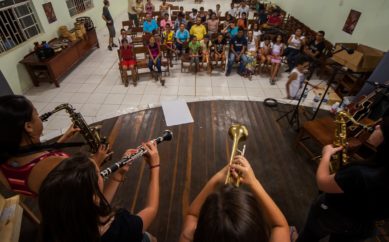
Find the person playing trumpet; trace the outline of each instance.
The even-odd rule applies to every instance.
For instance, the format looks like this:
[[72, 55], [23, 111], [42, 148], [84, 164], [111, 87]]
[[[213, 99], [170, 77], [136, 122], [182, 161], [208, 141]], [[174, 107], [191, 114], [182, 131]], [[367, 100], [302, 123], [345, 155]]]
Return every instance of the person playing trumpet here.
[[[207, 183], [199, 194], [192, 203], [185, 218], [184, 224], [180, 238], [180, 242], [194, 241], [195, 242], [222, 241], [226, 242], [239, 241], [244, 242], [249, 241], [268, 242], [290, 242], [289, 227], [287, 222], [283, 214], [262, 186], [256, 177], [248, 161], [242, 156], [235, 156], [231, 166], [226, 166], [214, 175]], [[238, 188], [231, 185], [223, 185], [227, 175], [229, 169], [234, 179], [238, 179], [249, 188], [250, 192]]]

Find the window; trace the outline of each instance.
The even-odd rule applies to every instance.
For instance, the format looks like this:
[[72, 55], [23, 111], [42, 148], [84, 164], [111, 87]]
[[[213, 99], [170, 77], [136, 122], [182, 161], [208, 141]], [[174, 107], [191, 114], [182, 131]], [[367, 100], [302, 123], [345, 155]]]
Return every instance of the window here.
[[33, 11], [32, 2], [31, 0], [16, 0], [12, 1], [8, 1], [7, 6], [0, 7], [0, 54], [26, 41], [41, 32], [39, 24], [37, 20], [35, 12]]
[[73, 16], [79, 14], [88, 10], [89, 9], [93, 8], [93, 4], [92, 0], [66, 0], [67, 6], [69, 10], [70, 16]]

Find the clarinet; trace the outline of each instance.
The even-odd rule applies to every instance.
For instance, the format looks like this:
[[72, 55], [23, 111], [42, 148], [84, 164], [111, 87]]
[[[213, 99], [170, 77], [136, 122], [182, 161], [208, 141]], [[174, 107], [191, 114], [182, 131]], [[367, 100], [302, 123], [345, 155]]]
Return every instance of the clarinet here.
[[[142, 156], [147, 153], [147, 151], [144, 146], [139, 146], [134, 153], [124, 157], [120, 160], [109, 167], [101, 171], [100, 174], [104, 179], [107, 179], [109, 175], [127, 164], [131, 163]], [[157, 144], [158, 144], [164, 141], [170, 141], [173, 137], [173, 132], [169, 130], [165, 130], [162, 135], [162, 136], [157, 138], [151, 141]]]

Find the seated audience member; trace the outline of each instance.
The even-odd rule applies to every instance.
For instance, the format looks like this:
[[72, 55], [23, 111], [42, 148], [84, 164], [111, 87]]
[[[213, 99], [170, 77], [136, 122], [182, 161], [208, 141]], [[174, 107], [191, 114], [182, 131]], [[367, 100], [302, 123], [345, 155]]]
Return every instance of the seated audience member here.
[[270, 28], [273, 27], [280, 27], [280, 26], [282, 23], [282, 18], [279, 12], [280, 11], [275, 10], [271, 15], [269, 15], [266, 23], [266, 27]]
[[215, 12], [217, 16], [217, 18], [220, 18], [222, 14], [221, 7], [221, 5], [220, 4], [216, 4], [216, 8]]
[[179, 9], [179, 14], [181, 14], [185, 17], [184, 7], [182, 6], [180, 6]]
[[167, 23], [166, 25], [166, 29], [162, 34], [163, 42], [167, 49], [167, 58], [171, 67], [173, 67], [172, 58], [173, 60], [173, 53], [175, 53], [174, 44], [174, 31], [171, 30], [170, 24]]
[[186, 27], [187, 22], [185, 18], [185, 14], [180, 13], [177, 15], [177, 19], [175, 21], [174, 26], [174, 30], [177, 31], [180, 27], [181, 24], [184, 24], [184, 27]]
[[[29, 152], [22, 152], [27, 150], [25, 149], [41, 145], [40, 139], [43, 131], [43, 124], [37, 111], [31, 102], [23, 96], [15, 95], [7, 95], [0, 97], [0, 119], [2, 123], [0, 127], [1, 136], [0, 137], [0, 181], [8, 188], [18, 193], [29, 196], [36, 196], [43, 180], [46, 178], [47, 174], [65, 159], [70, 156], [66, 153], [56, 150], [48, 151], [43, 149]], [[80, 130], [72, 125], [55, 143], [64, 143]], [[96, 154], [93, 155], [93, 159], [100, 165], [106, 157], [109, 149], [110, 148], [103, 145]]]
[[261, 73], [266, 66], [266, 64], [269, 64], [268, 59], [269, 55], [270, 56], [273, 44], [269, 36], [265, 36], [264, 40], [261, 43], [260, 41], [259, 48], [258, 56], [259, 62], [259, 72]]
[[226, 58], [225, 54], [226, 48], [226, 41], [223, 35], [224, 34], [219, 33], [217, 39], [213, 41], [214, 51], [214, 59], [216, 63], [216, 65], [219, 65], [219, 60], [221, 61], [220, 65], [223, 66], [224, 66]]
[[[296, 67], [292, 70], [290, 74], [287, 82], [286, 85], [287, 98], [290, 99], [299, 99], [302, 93], [302, 91], [305, 79], [305, 74], [306, 72], [307, 74], [310, 63], [308, 58], [300, 54], [297, 58], [296, 63]], [[315, 88], [317, 87], [310, 84], [307, 84]]]
[[255, 72], [257, 55], [258, 51], [258, 41], [254, 38], [253, 31], [249, 30], [247, 36], [247, 53], [246, 51], [247, 61], [245, 67], [245, 71], [244, 76], [250, 79], [250, 81], [252, 76]]
[[151, 14], [155, 11], [155, 7], [153, 3], [152, 4], [151, 0], [147, 0], [146, 4], [145, 5], [145, 10], [146, 14]]
[[[215, 174], [207, 183], [199, 194], [192, 203], [186, 216], [180, 238], [179, 242], [212, 242], [216, 241], [231, 242], [241, 241], [242, 242], [250, 241], [261, 242], [290, 242], [289, 226], [283, 214], [268, 194], [255, 176], [254, 172], [249, 163], [243, 156], [236, 156], [231, 167], [227, 166]], [[248, 189], [237, 188], [230, 185], [224, 185], [228, 169], [234, 169], [230, 171], [235, 179], [239, 179], [238, 172], [241, 174], [241, 181]]]
[[[136, 215], [123, 208], [113, 209], [110, 204], [120, 184], [124, 181], [129, 165], [125, 166], [114, 173], [108, 181], [104, 182], [96, 163], [88, 157], [82, 154], [64, 160], [55, 168], [48, 175], [44, 180], [40, 189], [39, 206], [42, 217], [41, 229], [43, 242], [64, 242], [71, 241], [75, 242], [96, 241], [106, 242], [110, 241], [155, 241], [154, 237], [146, 232], [155, 218], [159, 208], [159, 166], [160, 162], [156, 144], [150, 142], [143, 145], [147, 151], [145, 158], [150, 170], [150, 175], [145, 207], [139, 211]], [[125, 155], [130, 154], [130, 149]]]
[[[136, 65], [136, 58], [131, 45], [129, 45], [128, 41], [125, 37], [121, 40], [120, 53], [120, 58], [121, 56], [120, 63], [123, 70], [123, 76], [126, 80], [128, 79], [127, 70], [131, 70], [131, 75], [134, 86], [138, 85], [137, 84]], [[127, 83], [126, 81], [125, 86]]]
[[266, 22], [267, 24], [269, 14], [270, 14], [267, 9], [261, 9], [258, 13], [258, 23], [261, 25], [265, 24]]
[[147, 14], [146, 17], [146, 19], [143, 24], [143, 32], [148, 34], [152, 34], [154, 30], [155, 31], [158, 31], [159, 27], [155, 19], [153, 19], [151, 14]]
[[[149, 40], [149, 43], [147, 47], [148, 48], [149, 56], [149, 61], [148, 66], [155, 80], [158, 81], [158, 79], [163, 87], [166, 81], [162, 79], [161, 59], [162, 53], [160, 49], [160, 45], [156, 42], [155, 36], [151, 36]], [[154, 69], [154, 65], [157, 69], [157, 73], [155, 73]]]
[[242, 18], [242, 14], [245, 13], [246, 13], [247, 18], [249, 18], [250, 7], [243, 1], [238, 9], [238, 17]]
[[212, 67], [210, 58], [212, 45], [212, 41], [210, 41], [210, 37], [207, 35], [205, 35], [203, 40], [200, 41], [202, 54], [202, 67], [205, 62], [207, 65], [208, 74], [212, 72]]
[[169, 13], [169, 9], [171, 8], [172, 4], [167, 3], [167, 1], [166, 0], [162, 0], [162, 2], [159, 8], [160, 14], [162, 16], [163, 16], [167, 13]]
[[183, 24], [181, 24], [179, 29], [180, 30], [176, 31], [175, 37], [176, 43], [176, 47], [179, 52], [180, 56], [183, 52], [185, 52], [186, 49], [190, 39], [190, 35], [188, 30], [185, 29], [185, 25]]
[[[201, 48], [201, 44], [200, 43], [195, 35], [193, 35], [191, 40], [189, 44], [189, 53], [191, 61], [190, 63], [190, 67], [189, 69], [196, 73], [198, 70], [199, 64], [199, 60]], [[194, 63], [195, 64], [195, 68], [193, 71], [192, 67]]]
[[203, 38], [207, 33], [206, 28], [201, 22], [201, 18], [199, 16], [196, 20], [196, 24], [191, 27], [190, 31], [190, 35], [195, 35], [198, 41], [201, 41]]
[[318, 31], [317, 35], [316, 33], [315, 39], [308, 43], [308, 45], [305, 45], [304, 48], [304, 53], [313, 60], [314, 59], [319, 58], [322, 52], [325, 48], [324, 40], [325, 32], [323, 31]]
[[243, 73], [245, 65], [247, 61], [247, 58], [245, 54], [247, 47], [247, 40], [244, 35], [243, 29], [239, 29], [238, 34], [230, 40], [230, 50], [227, 68], [226, 75], [227, 76], [229, 76], [231, 72], [233, 64], [236, 62], [240, 62], [238, 73], [241, 74]]
[[196, 16], [201, 18], [201, 23], [205, 23], [206, 21], [207, 13], [205, 11], [204, 7], [200, 7], [200, 9], [198, 13], [198, 16]]
[[164, 17], [160, 22], [160, 27], [162, 31], [166, 29], [165, 28], [166, 24], [169, 24], [171, 28], [172, 27], [174, 26], [172, 22], [169, 18], [169, 14], [167, 12], [166, 14], [165, 12]]
[[132, 42], [132, 39], [130, 35], [128, 35], [126, 30], [125, 29], [121, 29], [120, 33], [121, 35], [120, 44], [124, 38], [125, 39], [126, 39], [129, 44], [133, 43]]
[[283, 41], [282, 35], [277, 35], [274, 42], [272, 47], [270, 56], [268, 58], [270, 59], [271, 65], [271, 70], [270, 81], [271, 85], [274, 85], [281, 65], [281, 63], [283, 52], [285, 47]]
[[243, 12], [237, 22], [237, 27], [240, 28], [241, 28], [246, 31], [248, 28], [248, 22], [247, 17], [245, 12]]
[[217, 17], [216, 13], [212, 13], [212, 15], [211, 19], [208, 19], [207, 22], [208, 33], [209, 37], [212, 37], [212, 35], [218, 33], [219, 21], [217, 18]]
[[235, 18], [236, 17], [238, 16], [238, 11], [236, 7], [235, 9], [235, 4], [232, 2], [230, 6], [231, 7], [229, 11], [228, 9], [228, 14]]
[[239, 28], [236, 26], [235, 22], [230, 22], [229, 26], [222, 30], [223, 35], [224, 34], [230, 39], [234, 38], [238, 33]]
[[251, 27], [250, 25], [250, 28], [253, 32], [254, 38], [258, 41], [260, 41], [260, 38], [262, 34], [262, 31], [260, 29], [260, 25], [258, 23], [254, 23]]
[[189, 14], [190, 21], [193, 23], [195, 23], [198, 15], [198, 10], [194, 8], [192, 9], [192, 13]]
[[206, 17], [206, 21], [209, 21], [207, 20], [212, 19], [212, 14], [214, 13], [212, 9], [209, 9], [207, 12]]
[[230, 23], [234, 21], [234, 19], [230, 14], [226, 13], [226, 19], [223, 23], [223, 28], [222, 32], [225, 28], [226, 29], [229, 27]]
[[341, 152], [343, 147], [335, 147], [332, 145], [325, 146], [322, 151], [322, 157], [316, 172], [316, 180], [319, 190], [323, 192], [315, 199], [311, 207], [304, 227], [297, 240], [299, 242], [317, 242], [329, 235], [329, 241], [343, 242], [366, 241], [373, 241], [372, 238], [376, 236], [376, 225], [377, 221], [386, 220], [389, 216], [389, 168], [388, 164], [389, 150], [389, 109], [387, 109], [382, 118], [381, 124], [376, 126], [373, 132], [367, 140], [368, 143], [377, 150], [376, 154], [370, 159], [363, 162], [351, 162], [347, 165], [342, 167], [333, 174], [330, 174], [329, 169], [331, 157], [335, 154]]
[[289, 69], [285, 71], [288, 72], [292, 70], [295, 66], [296, 58], [300, 53], [301, 48], [305, 43], [305, 38], [302, 34], [302, 30], [298, 28], [295, 32], [295, 34], [291, 35], [289, 39], [288, 40], [288, 46], [285, 51], [284, 54], [286, 56], [289, 68]]

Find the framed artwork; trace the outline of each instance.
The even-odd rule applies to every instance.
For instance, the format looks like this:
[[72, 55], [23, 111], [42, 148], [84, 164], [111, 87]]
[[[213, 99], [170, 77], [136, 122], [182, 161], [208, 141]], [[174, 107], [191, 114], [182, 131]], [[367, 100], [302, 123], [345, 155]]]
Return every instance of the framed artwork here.
[[42, 4], [43, 8], [48, 20], [49, 24], [54, 22], [58, 20], [57, 19], [51, 2], [46, 3]]
[[354, 10], [351, 9], [347, 19], [344, 25], [343, 30], [345, 32], [351, 35], [352, 35], [353, 32], [358, 22], [361, 15], [361, 12]]

